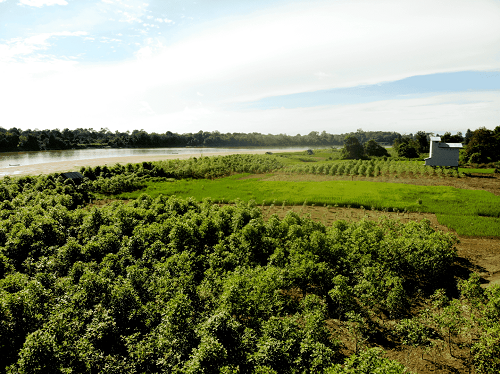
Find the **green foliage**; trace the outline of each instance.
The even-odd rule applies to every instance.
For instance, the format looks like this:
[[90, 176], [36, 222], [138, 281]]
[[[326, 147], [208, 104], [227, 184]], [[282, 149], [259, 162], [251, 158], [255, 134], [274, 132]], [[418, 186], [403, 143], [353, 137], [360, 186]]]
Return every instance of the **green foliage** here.
[[158, 147], [184, 147], [188, 146], [201, 147], [282, 147], [305, 146], [323, 146], [342, 145], [345, 135], [355, 135], [363, 142], [369, 139], [374, 139], [379, 142], [391, 143], [399, 134], [394, 132], [372, 131], [364, 131], [360, 129], [355, 133], [347, 134], [331, 134], [324, 132], [311, 131], [308, 135], [263, 134], [254, 132], [249, 134], [241, 133], [221, 133], [217, 131], [212, 132], [200, 131], [196, 133], [187, 133], [179, 134], [168, 131], [164, 133], [148, 133], [143, 130], [134, 130], [130, 132], [111, 132], [106, 128], [102, 128], [98, 131], [91, 128], [87, 129], [80, 128], [73, 130], [65, 129], [61, 131], [57, 129], [47, 130], [22, 130], [17, 128], [5, 129], [0, 126], [0, 150], [5, 151], [63, 149], [97, 147], [135, 148]]
[[[20, 207], [15, 214], [2, 211], [0, 251], [4, 272], [0, 281], [0, 372], [193, 372], [323, 372], [341, 361], [339, 340], [326, 321], [339, 315], [345, 323], [358, 323], [352, 331], [363, 342], [371, 336], [360, 323], [371, 313], [383, 310], [394, 316], [404, 312], [395, 305], [404, 305], [416, 287], [428, 286], [436, 278], [447, 274], [454, 255], [453, 241], [449, 236], [431, 231], [427, 223], [400, 226], [390, 221], [350, 223], [340, 222], [329, 228], [308, 218], [289, 213], [283, 220], [274, 215], [266, 223], [255, 205], [238, 202], [232, 206], [218, 206], [209, 200], [199, 203], [174, 197], [142, 195], [128, 204], [116, 203], [101, 207], [71, 209], [51, 200], [32, 207]], [[17, 193], [14, 204], [25, 200], [24, 193]], [[25, 179], [24, 184], [37, 185], [37, 179]], [[418, 285], [409, 276], [419, 271]], [[32, 187], [23, 188], [30, 197]], [[353, 314], [360, 317], [355, 321], [349, 317]]]
[[415, 135], [415, 141], [418, 145], [417, 149], [418, 153], [424, 153], [429, 152], [429, 142], [426, 133], [422, 131], [418, 131]]
[[419, 157], [418, 151], [421, 147], [420, 142], [415, 141], [410, 137], [406, 136], [398, 138], [394, 142], [394, 148], [397, 153], [398, 157], [411, 158], [415, 158]]
[[396, 361], [388, 359], [383, 356], [384, 353], [382, 349], [378, 348], [371, 348], [373, 349], [368, 349], [356, 355], [349, 357], [343, 365], [336, 365], [326, 370], [325, 373], [330, 374], [397, 374], [410, 373], [403, 365]]
[[341, 152], [341, 159], [362, 159], [364, 156], [364, 149], [362, 145], [359, 141], [357, 137], [353, 136], [348, 136], [344, 141], [344, 146]]
[[366, 156], [383, 157], [388, 157], [390, 156], [386, 149], [378, 144], [375, 140], [371, 139], [371, 140], [364, 144], [364, 152]]
[[[161, 195], [193, 196], [200, 202], [209, 195], [213, 201], [234, 201], [240, 198], [247, 201], [268, 202], [274, 200], [278, 204], [285, 202], [292, 205], [298, 205], [307, 200], [309, 204], [360, 207], [374, 207], [378, 210], [392, 210], [420, 212], [429, 212], [437, 214], [440, 223], [458, 231], [459, 235], [487, 235], [498, 236], [498, 218], [500, 214], [499, 197], [486, 191], [466, 190], [443, 186], [422, 186], [403, 184], [356, 181], [295, 182], [262, 180], [258, 178], [243, 178], [248, 175], [237, 175], [212, 181], [202, 180], [186, 180], [171, 182], [147, 182], [147, 188], [139, 192], [120, 194], [123, 199], [136, 198], [143, 192], [155, 197]], [[397, 167], [398, 163], [389, 163], [389, 167]], [[341, 163], [337, 172], [345, 166]], [[348, 168], [355, 167], [355, 163], [351, 163]]]
[[473, 163], [486, 163], [500, 160], [500, 126], [498, 126], [492, 131], [483, 127], [478, 129], [473, 132], [471, 137], [468, 142], [464, 153], [463, 158], [466, 162]]
[[[396, 327], [403, 344], [426, 345], [438, 331], [451, 348], [458, 332], [464, 336], [477, 372], [495, 372], [500, 298], [497, 287], [484, 291], [475, 277], [458, 283], [461, 299], [451, 301], [437, 293], [431, 312], [415, 320], [407, 314], [416, 294], [434, 292], [435, 285], [451, 278], [456, 254], [454, 236], [434, 231], [429, 221], [402, 224], [386, 219], [353, 223], [337, 221], [330, 228], [294, 213], [264, 221], [254, 202], [264, 200], [277, 204], [309, 202], [398, 209], [418, 209], [465, 216], [497, 219], [500, 214], [495, 196], [477, 191], [353, 182], [317, 182], [311, 190], [307, 183], [270, 182], [255, 178], [240, 180], [240, 174], [217, 180], [205, 180], [205, 175], [220, 176], [243, 170], [254, 173], [282, 166], [267, 155], [268, 159], [231, 157], [214, 160], [201, 159], [161, 164], [153, 163], [85, 169], [86, 179], [80, 186], [54, 175], [2, 179], [0, 218], [0, 372], [173, 372], [226, 372], [405, 372], [401, 365], [384, 358], [381, 351], [365, 350], [342, 363], [338, 335], [329, 320], [337, 318], [359, 351], [374, 340], [373, 316], [379, 314], [391, 319], [403, 319]], [[142, 194], [128, 204], [117, 202], [101, 207], [80, 207], [93, 196], [90, 191], [101, 193], [137, 188], [136, 182], [156, 187], [163, 185], [190, 196], [199, 194], [199, 201], [154, 193]], [[332, 173], [374, 175], [378, 172], [398, 172], [396, 162], [355, 160], [336, 163], [313, 163], [310, 170], [323, 175]], [[220, 206], [212, 202], [234, 198], [235, 205]], [[172, 180], [187, 175], [201, 180]]]

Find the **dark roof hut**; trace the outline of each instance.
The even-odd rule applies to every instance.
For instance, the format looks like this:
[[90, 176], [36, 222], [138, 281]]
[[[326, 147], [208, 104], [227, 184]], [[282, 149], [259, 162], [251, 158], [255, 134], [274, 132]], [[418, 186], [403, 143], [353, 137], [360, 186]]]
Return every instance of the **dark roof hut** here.
[[77, 184], [81, 183], [83, 180], [84, 176], [79, 172], [67, 172], [65, 173], [61, 173], [61, 176], [65, 179], [70, 179], [73, 181]]

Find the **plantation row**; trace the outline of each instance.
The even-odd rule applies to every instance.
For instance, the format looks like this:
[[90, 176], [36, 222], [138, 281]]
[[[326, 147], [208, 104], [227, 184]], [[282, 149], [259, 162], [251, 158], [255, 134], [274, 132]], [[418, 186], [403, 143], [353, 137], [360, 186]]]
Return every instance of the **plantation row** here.
[[20, 193], [10, 202], [3, 201], [0, 229], [1, 367], [10, 372], [214, 372], [239, 370], [243, 372], [317, 372], [341, 362], [339, 339], [327, 328], [326, 321], [334, 315], [349, 321], [367, 317], [371, 311], [384, 310], [392, 317], [403, 316], [415, 290], [445, 276], [454, 257], [452, 237], [431, 231], [427, 222], [400, 227], [392, 222], [351, 224], [340, 222], [328, 230], [322, 225], [293, 214], [280, 221], [276, 216], [264, 223], [258, 209], [244, 205], [219, 207], [208, 202], [199, 205], [193, 201], [162, 197], [154, 200], [145, 195], [129, 205], [116, 204], [99, 209], [68, 209], [72, 191], [63, 187], [59, 193], [49, 191], [35, 201], [30, 191]]
[[185, 160], [170, 160], [151, 162], [145, 162], [137, 164], [127, 164], [124, 166], [119, 164], [109, 167], [105, 166], [89, 167], [82, 167], [81, 171], [83, 175], [91, 180], [95, 180], [99, 177], [108, 178], [119, 175], [133, 175], [137, 177], [162, 177], [178, 179], [189, 178], [204, 178], [209, 179], [227, 176], [233, 173], [264, 173], [276, 170], [282, 168], [283, 164], [275, 157], [267, 155], [230, 155], [224, 156], [192, 158]]
[[286, 169], [287, 172], [303, 174], [318, 174], [336, 176], [356, 176], [375, 177], [385, 175], [411, 176], [418, 177], [431, 177], [435, 176], [442, 177], [460, 177], [464, 174], [458, 172], [454, 169], [438, 168], [434, 168], [424, 165], [422, 161], [405, 161], [405, 162], [390, 160], [379, 160], [373, 159], [371, 160], [349, 160], [337, 162], [318, 164], [320, 165], [297, 165]]

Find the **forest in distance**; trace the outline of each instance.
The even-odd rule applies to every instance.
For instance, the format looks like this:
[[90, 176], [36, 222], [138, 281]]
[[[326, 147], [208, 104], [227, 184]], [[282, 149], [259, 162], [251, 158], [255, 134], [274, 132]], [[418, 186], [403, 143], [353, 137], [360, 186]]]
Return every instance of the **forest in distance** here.
[[[168, 131], [164, 133], [148, 133], [143, 130], [136, 130], [124, 132], [112, 132], [105, 128], [98, 131], [91, 128], [71, 130], [67, 129], [36, 130], [12, 128], [8, 129], [0, 127], [0, 151], [29, 151], [71, 149], [96, 147], [129, 148], [139, 147], [143, 148], [164, 147], [280, 147], [303, 146], [313, 147], [322, 146], [342, 146], [346, 137], [355, 136], [362, 144], [372, 139], [381, 144], [391, 146], [395, 140], [405, 137], [415, 138], [413, 134], [405, 135], [396, 132], [374, 131], [364, 131], [359, 128], [357, 132], [342, 134], [330, 134], [325, 131], [320, 132], [312, 131], [306, 135], [267, 134], [255, 133], [220, 133], [216, 131], [179, 134]], [[447, 140], [466, 143], [472, 134], [470, 130], [463, 136], [459, 133], [453, 136], [449, 133], [444, 134]], [[430, 135], [423, 132], [418, 132], [426, 135]]]

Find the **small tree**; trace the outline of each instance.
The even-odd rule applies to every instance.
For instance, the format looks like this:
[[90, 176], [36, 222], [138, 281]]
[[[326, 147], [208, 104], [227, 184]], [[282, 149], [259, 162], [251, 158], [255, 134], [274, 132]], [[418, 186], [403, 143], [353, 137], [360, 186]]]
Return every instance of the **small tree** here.
[[364, 144], [364, 152], [366, 156], [383, 157], [388, 157], [390, 156], [387, 150], [383, 147], [378, 144], [375, 140], [371, 139], [371, 140]]
[[487, 129], [483, 127], [475, 130], [466, 147], [464, 154], [464, 160], [476, 163], [485, 163], [500, 160], [500, 126], [496, 126], [498, 127], [493, 131]]
[[426, 133], [422, 131], [418, 131], [415, 135], [415, 140], [418, 145], [418, 149], [417, 149], [419, 153], [429, 152], [429, 142]]
[[408, 143], [403, 143], [397, 148], [397, 152], [399, 157], [411, 158], [415, 158], [419, 157], [417, 150]]
[[364, 148], [356, 137], [352, 136], [347, 136], [344, 141], [344, 146], [341, 151], [341, 159], [362, 159], [364, 156]]

